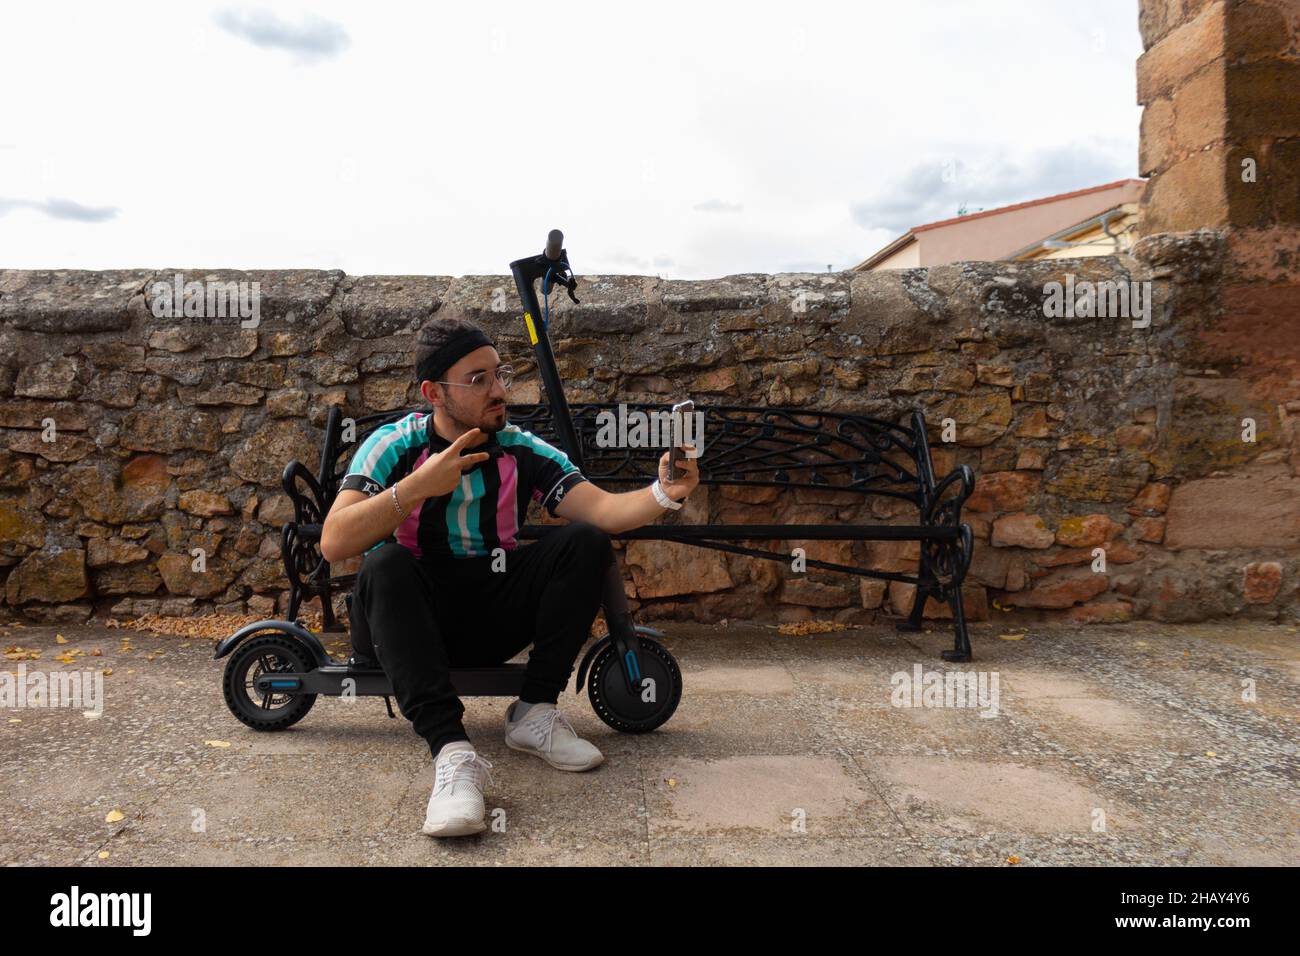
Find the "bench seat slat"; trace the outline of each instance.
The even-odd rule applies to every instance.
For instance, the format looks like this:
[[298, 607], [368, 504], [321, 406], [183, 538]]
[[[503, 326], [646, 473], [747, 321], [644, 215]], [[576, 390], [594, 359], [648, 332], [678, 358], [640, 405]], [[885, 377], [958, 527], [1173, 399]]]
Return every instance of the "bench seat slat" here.
[[[711, 525], [654, 525], [610, 534], [613, 538], [654, 540], [674, 538], [682, 539], [755, 540], [769, 539], [790, 540], [941, 540], [958, 538], [958, 528], [937, 526], [872, 525], [761, 525], [755, 524]], [[557, 525], [523, 525], [517, 536], [526, 539], [539, 538]]]

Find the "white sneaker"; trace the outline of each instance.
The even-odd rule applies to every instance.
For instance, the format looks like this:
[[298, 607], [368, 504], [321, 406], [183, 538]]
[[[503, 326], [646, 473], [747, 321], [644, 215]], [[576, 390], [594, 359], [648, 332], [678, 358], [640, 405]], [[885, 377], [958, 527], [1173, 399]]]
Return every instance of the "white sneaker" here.
[[455, 742], [444, 745], [435, 762], [435, 782], [428, 805], [422, 832], [432, 836], [454, 836], [478, 833], [486, 829], [484, 800], [482, 790], [484, 776], [491, 777], [487, 771], [493, 765], [477, 753], [469, 742]]
[[513, 749], [537, 755], [555, 768], [570, 771], [585, 771], [603, 763], [603, 755], [595, 746], [579, 737], [569, 722], [552, 703], [537, 703], [532, 705], [522, 720], [511, 720], [514, 706], [513, 702], [506, 714], [506, 744]]

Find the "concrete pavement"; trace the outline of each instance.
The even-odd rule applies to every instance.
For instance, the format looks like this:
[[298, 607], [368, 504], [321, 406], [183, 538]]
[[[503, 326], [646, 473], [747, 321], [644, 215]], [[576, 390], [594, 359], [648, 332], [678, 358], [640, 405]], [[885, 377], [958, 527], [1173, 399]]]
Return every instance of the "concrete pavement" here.
[[[469, 698], [465, 723], [496, 779], [485, 795], [497, 829], [475, 837], [436, 840], [419, 833], [433, 778], [430, 756], [405, 719], [389, 720], [380, 698], [320, 699], [305, 720], [284, 733], [254, 733], [227, 712], [211, 641], [88, 626], [0, 626], [0, 645], [39, 651], [26, 670], [108, 669], [103, 716], [88, 718], [78, 709], [0, 709], [0, 864], [644, 865], [753, 864], [926, 865], [1293, 864], [1300, 862], [1297, 732], [1300, 710], [1300, 634], [1285, 626], [1132, 624], [1084, 627], [1028, 623], [1023, 633], [1000, 622], [972, 625], [975, 662], [945, 666], [937, 653], [951, 642], [946, 626], [907, 636], [881, 626], [794, 637], [757, 623], [714, 626], [646, 621], [662, 628], [683, 669], [685, 692], [674, 719], [652, 734], [625, 737], [604, 726], [571, 687], [558, 703], [580, 733], [605, 751], [606, 763], [587, 774], [564, 773], [504, 746], [504, 699]], [[984, 673], [984, 707], [895, 706], [919, 663], [923, 671]], [[18, 671], [11, 653], [0, 670]]]

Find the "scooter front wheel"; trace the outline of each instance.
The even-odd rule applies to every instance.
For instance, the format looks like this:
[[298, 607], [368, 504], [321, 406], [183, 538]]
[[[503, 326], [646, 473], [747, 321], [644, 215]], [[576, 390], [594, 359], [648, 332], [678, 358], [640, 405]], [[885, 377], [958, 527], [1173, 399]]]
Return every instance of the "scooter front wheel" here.
[[303, 674], [313, 669], [315, 664], [307, 650], [295, 639], [278, 634], [269, 634], [245, 641], [232, 654], [224, 671], [223, 690], [227, 705], [236, 718], [254, 730], [265, 731], [284, 730], [305, 717], [315, 702], [316, 694], [262, 693], [255, 689], [254, 682], [264, 674], [281, 672]]
[[634, 677], [637, 693], [629, 693], [615, 646], [609, 642], [597, 653], [588, 675], [587, 689], [590, 702], [597, 716], [610, 727], [624, 733], [643, 733], [651, 731], [665, 723], [675, 712], [682, 694], [682, 676], [676, 660], [661, 644], [644, 637], [639, 637], [638, 672]]

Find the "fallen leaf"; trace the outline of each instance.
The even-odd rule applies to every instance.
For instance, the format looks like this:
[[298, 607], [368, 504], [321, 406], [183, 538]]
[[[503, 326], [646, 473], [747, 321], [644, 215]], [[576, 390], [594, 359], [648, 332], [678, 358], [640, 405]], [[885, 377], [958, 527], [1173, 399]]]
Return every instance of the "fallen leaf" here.
[[10, 718], [7, 723], [13, 724], [22, 722], [21, 718]]
[[204, 743], [212, 747], [227, 748], [231, 746], [230, 741], [218, 740], [205, 740]]
[[1018, 864], [1022, 860], [1017, 856], [1009, 856], [1006, 860], [1007, 863], [1013, 865]]
[[91, 656], [97, 657], [102, 656], [102, 651], [97, 648], [92, 651]]
[[671, 789], [676, 787], [677, 783], [676, 778], [667, 778], [667, 783], [670, 788]]
[[1216, 752], [1212, 750], [1207, 750], [1205, 753], [1206, 756], [1212, 758], [1217, 756]]
[[847, 629], [847, 624], [827, 621], [805, 621], [782, 624], [777, 627], [778, 632], [784, 635], [803, 636], [818, 633], [825, 633]]
[[105, 818], [105, 823], [113, 823], [118, 822], [124, 819], [124, 815], [119, 809], [114, 809], [107, 814]]
[[57, 644], [66, 644], [68, 643], [67, 639], [60, 634], [56, 634], [55, 639]]
[[1007, 633], [999, 635], [1000, 639], [1010, 641], [1017, 641], [1022, 640], [1025, 635], [1023, 634]]
[[[210, 614], [192, 618], [172, 618], [159, 615], [147, 615], [130, 620], [119, 626], [145, 632], [190, 638], [205, 638], [214, 639], [231, 634], [247, 624], [254, 623], [262, 619], [259, 615], [228, 615]], [[307, 623], [319, 629], [323, 623], [318, 615], [308, 617]]]
[[110, 856], [110, 852], [106, 850], [98, 851], [97, 858], [100, 859], [106, 859]]

